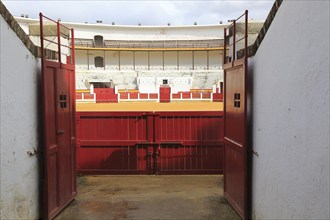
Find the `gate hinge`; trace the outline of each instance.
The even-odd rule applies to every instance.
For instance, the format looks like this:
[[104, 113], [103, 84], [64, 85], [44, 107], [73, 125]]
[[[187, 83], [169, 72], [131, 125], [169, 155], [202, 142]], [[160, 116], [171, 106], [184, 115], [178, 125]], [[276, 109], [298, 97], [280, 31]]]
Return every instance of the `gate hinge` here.
[[27, 153], [30, 157], [31, 156], [39, 154], [39, 152], [37, 149], [36, 150], [34, 146], [32, 151], [28, 150]]
[[252, 150], [252, 153], [258, 157], [259, 157], [259, 156], [258, 152], [256, 152]]

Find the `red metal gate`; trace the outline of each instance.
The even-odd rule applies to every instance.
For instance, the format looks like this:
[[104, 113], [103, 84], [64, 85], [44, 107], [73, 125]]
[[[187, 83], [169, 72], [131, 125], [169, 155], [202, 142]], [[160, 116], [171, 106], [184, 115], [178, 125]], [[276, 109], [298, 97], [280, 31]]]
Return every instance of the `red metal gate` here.
[[[40, 30], [42, 54], [42, 86], [43, 108], [44, 136], [44, 175], [43, 196], [44, 200], [43, 207], [43, 215], [44, 219], [52, 219], [73, 199], [76, 194], [75, 144], [75, 76], [74, 55], [73, 48], [70, 57], [70, 64], [63, 64], [61, 61], [61, 47], [63, 46], [60, 41], [61, 28], [67, 28], [59, 23], [52, 20], [44, 16], [40, 12]], [[54, 42], [44, 37], [43, 26], [43, 19], [45, 18], [56, 23], [58, 42]], [[44, 41], [48, 41], [58, 45], [58, 62], [46, 60], [45, 54]], [[72, 44], [73, 46], [73, 30], [69, 29], [68, 33], [71, 34]]]
[[157, 153], [159, 159], [157, 161], [157, 168], [156, 172], [160, 174], [214, 174], [223, 172], [223, 112], [158, 112], [155, 117], [155, 139], [159, 146]]
[[148, 146], [144, 143], [148, 143], [148, 123], [146, 114], [138, 112], [127, 113], [105, 112], [82, 112], [77, 114], [77, 118], [76, 122], [77, 128], [77, 155], [78, 159], [77, 168], [79, 172], [89, 173], [126, 174], [147, 174], [150, 161], [148, 164]]
[[[247, 79], [247, 26], [248, 13], [247, 11], [241, 16], [235, 20], [231, 26], [224, 30], [224, 36], [225, 48], [227, 48], [227, 41], [232, 42], [228, 47], [230, 47], [232, 53], [231, 57], [226, 55], [226, 49], [224, 52], [224, 97], [224, 122], [225, 134], [224, 138], [225, 144], [224, 159], [225, 157], [224, 182], [224, 194], [226, 198], [241, 217], [243, 219], [248, 219], [248, 178], [248, 165], [247, 126], [247, 95], [246, 91]], [[240, 39], [236, 39], [238, 35], [236, 31], [236, 23], [240, 18], [245, 18], [245, 33]], [[237, 58], [237, 47], [240, 40], [244, 40], [240, 52], [244, 54]]]
[[188, 174], [223, 173], [223, 116], [222, 112], [121, 112], [79, 112], [77, 115], [77, 145], [78, 159], [77, 166], [78, 172], [92, 174]]

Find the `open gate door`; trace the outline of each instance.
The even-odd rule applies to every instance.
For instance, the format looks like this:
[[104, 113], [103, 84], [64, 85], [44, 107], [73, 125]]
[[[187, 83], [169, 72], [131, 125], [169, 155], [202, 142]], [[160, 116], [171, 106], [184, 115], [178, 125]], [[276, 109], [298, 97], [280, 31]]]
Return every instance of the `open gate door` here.
[[[224, 196], [238, 213], [242, 219], [247, 219], [248, 215], [247, 201], [248, 183], [247, 179], [248, 177], [248, 163], [247, 154], [248, 150], [247, 141], [247, 102], [246, 98], [247, 63], [247, 21], [248, 13], [246, 10], [245, 13], [233, 22], [229, 27], [224, 29], [224, 47], [229, 49], [231, 56], [227, 56], [226, 49], [224, 51], [224, 122], [224, 137], [225, 145], [224, 158], [225, 162], [224, 169]], [[245, 22], [239, 23], [239, 28], [245, 31], [242, 33], [236, 33], [238, 23], [235, 22], [245, 17]], [[241, 53], [236, 53], [238, 45]], [[241, 54], [241, 56], [237, 58], [237, 54]], [[237, 43], [243, 40], [243, 43]], [[235, 38], [240, 37], [240, 39]]]
[[[75, 118], [75, 77], [73, 29], [70, 29], [51, 19], [44, 16], [40, 12], [40, 29], [42, 68], [42, 88], [44, 139], [44, 164], [43, 187], [43, 219], [52, 219], [67, 205], [71, 202], [76, 194], [76, 184], [75, 147], [76, 143]], [[57, 48], [58, 60], [46, 60], [44, 44], [44, 40], [49, 44], [51, 49]], [[52, 33], [44, 33], [43, 26], [43, 18], [55, 23], [52, 25], [47, 21], [47, 30]], [[71, 38], [71, 42], [72, 48], [70, 48], [69, 43], [60, 42], [66, 37]], [[67, 58], [67, 64], [62, 63], [61, 58], [66, 53], [71, 55], [64, 57]], [[55, 38], [49, 34], [56, 36], [57, 42], [50, 40]], [[67, 48], [61, 52], [61, 47]]]

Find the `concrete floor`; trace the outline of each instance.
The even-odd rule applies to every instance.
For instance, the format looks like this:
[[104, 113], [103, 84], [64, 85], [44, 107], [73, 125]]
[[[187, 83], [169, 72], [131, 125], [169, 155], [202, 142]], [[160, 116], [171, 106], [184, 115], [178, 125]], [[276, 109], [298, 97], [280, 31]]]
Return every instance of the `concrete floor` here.
[[78, 194], [75, 200], [63, 211], [54, 219], [58, 220], [79, 219], [139, 219], [143, 220], [152, 219], [214, 219], [219, 220], [224, 219], [233, 220], [240, 219], [223, 197], [223, 175], [201, 175], [187, 176], [182, 176], [83, 176], [78, 178]]

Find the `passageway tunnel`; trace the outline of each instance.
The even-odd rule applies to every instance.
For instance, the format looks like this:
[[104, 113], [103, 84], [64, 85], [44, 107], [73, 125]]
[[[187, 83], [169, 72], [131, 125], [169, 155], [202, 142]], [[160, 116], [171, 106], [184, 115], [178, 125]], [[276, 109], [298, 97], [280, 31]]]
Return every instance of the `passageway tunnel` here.
[[[97, 103], [88, 107], [75, 104], [75, 76], [74, 31], [44, 16], [40, 14], [40, 29], [42, 53], [44, 47], [44, 41], [50, 41], [43, 36], [43, 19], [47, 19], [56, 23], [58, 30], [58, 51], [61, 55], [61, 46], [67, 47], [71, 52], [66, 64], [60, 61], [62, 56], [58, 56], [58, 62], [50, 61], [42, 54], [44, 123], [45, 135], [45, 185], [44, 189], [45, 209], [45, 218], [53, 218], [74, 199], [77, 193], [76, 174], [112, 174], [150, 174], [154, 175], [175, 174], [224, 174], [224, 196], [242, 218], [247, 218], [247, 178], [246, 99], [247, 50], [247, 11], [224, 30], [224, 48], [227, 48], [227, 40], [232, 43], [228, 45], [229, 54], [224, 49], [224, 104], [218, 102], [177, 104], [167, 103], [158, 103], [153, 106], [150, 111], [145, 111], [150, 103], [135, 103], [128, 108], [127, 104], [120, 109], [120, 104], [111, 103], [106, 106]], [[236, 21], [242, 18], [245, 22], [245, 35], [240, 39], [236, 40]], [[61, 44], [62, 28], [68, 29], [72, 47]], [[244, 40], [243, 57], [236, 57], [236, 42]], [[203, 105], [212, 110], [200, 110]], [[111, 110], [113, 105], [117, 105], [117, 110]]]

